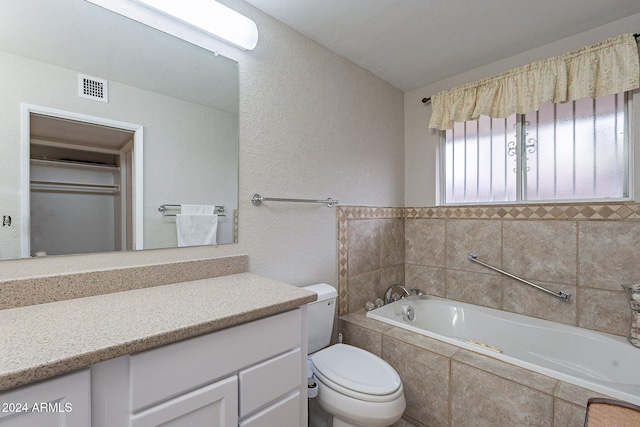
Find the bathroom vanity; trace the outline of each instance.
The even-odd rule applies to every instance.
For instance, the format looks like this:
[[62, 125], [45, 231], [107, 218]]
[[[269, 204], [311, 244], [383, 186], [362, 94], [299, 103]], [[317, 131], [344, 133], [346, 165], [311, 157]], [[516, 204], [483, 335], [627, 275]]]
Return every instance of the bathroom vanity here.
[[0, 426], [91, 426], [96, 427], [129, 426], [223, 426], [306, 425], [306, 303], [315, 300], [315, 293], [247, 273], [5, 310], [0, 310], [0, 332], [6, 345], [0, 346], [0, 390]]

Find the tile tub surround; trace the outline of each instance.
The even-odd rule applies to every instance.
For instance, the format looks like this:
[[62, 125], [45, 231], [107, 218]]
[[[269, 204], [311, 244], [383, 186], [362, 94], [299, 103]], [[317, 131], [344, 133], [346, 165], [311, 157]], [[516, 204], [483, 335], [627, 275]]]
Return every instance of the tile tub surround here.
[[[425, 290], [429, 294], [623, 336], [628, 334], [631, 316], [621, 285], [640, 281], [640, 246], [636, 244], [640, 239], [640, 205], [632, 203], [615, 204], [565, 204], [444, 207], [403, 209], [341, 206], [338, 210], [339, 241], [338, 245], [339, 267], [338, 274], [340, 315], [362, 309], [365, 302], [381, 296], [384, 289], [395, 282]], [[467, 253], [475, 253], [480, 260], [504, 269], [556, 292], [561, 289], [572, 294], [571, 302], [567, 304], [535, 289], [508, 278], [467, 260]], [[404, 256], [404, 266], [384, 264], [380, 249], [384, 246], [391, 247], [382, 239], [404, 240], [404, 248], [397, 251], [396, 263], [400, 256]], [[383, 237], [366, 230], [389, 220], [404, 222], [404, 229], [393, 228]], [[380, 260], [378, 264], [374, 264], [376, 253]]]
[[583, 427], [587, 399], [603, 395], [453, 345], [364, 317], [364, 310], [340, 317], [340, 327], [345, 343], [357, 346], [380, 356], [397, 370], [403, 382], [407, 406], [403, 417], [405, 421], [417, 427], [547, 426], [552, 427]]
[[2, 341], [0, 348], [0, 391], [72, 371], [127, 354], [131, 354], [283, 312], [315, 300], [318, 295], [303, 289], [249, 273], [238, 274], [75, 299], [4, 310], [0, 310], [0, 334]]
[[[234, 256], [152, 265], [95, 271], [62, 275], [47, 276], [16, 280], [0, 281], [0, 310], [31, 305], [72, 299], [183, 282], [248, 272], [248, 256], [244, 255]], [[60, 262], [64, 262], [64, 257], [60, 257]]]
[[365, 303], [381, 297], [388, 283], [404, 283], [404, 208], [382, 208], [345, 206], [339, 205], [337, 209], [338, 235], [338, 273], [339, 311], [340, 315], [363, 308]]

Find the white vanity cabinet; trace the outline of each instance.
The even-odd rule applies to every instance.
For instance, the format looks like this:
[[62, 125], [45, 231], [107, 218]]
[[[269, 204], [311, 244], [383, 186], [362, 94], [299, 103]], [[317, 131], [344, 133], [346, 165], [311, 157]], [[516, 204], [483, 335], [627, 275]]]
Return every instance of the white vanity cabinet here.
[[137, 427], [168, 426], [172, 427], [263, 426], [306, 426], [306, 362], [305, 312], [304, 307], [129, 356], [124, 356], [92, 367], [93, 427], [111, 427], [115, 425]]
[[91, 424], [90, 381], [89, 369], [76, 372], [0, 393], [0, 427], [86, 427]]

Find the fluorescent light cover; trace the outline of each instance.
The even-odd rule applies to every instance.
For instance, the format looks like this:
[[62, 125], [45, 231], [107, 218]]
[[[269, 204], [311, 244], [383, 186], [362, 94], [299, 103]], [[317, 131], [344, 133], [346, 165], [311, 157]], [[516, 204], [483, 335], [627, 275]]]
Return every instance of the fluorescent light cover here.
[[250, 19], [231, 9], [213, 0], [135, 0], [138, 2], [205, 32], [242, 49], [251, 50], [257, 45], [258, 37], [257, 25]]

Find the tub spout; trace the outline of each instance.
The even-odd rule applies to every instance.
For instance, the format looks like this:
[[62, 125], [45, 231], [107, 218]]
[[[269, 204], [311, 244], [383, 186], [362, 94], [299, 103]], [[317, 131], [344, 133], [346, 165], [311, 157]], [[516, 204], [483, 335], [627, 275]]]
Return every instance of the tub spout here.
[[400, 297], [403, 298], [406, 296], [410, 296], [411, 295], [411, 291], [405, 287], [399, 284], [395, 284], [391, 286], [385, 291], [384, 298], [384, 303], [387, 304], [391, 303], [392, 294], [395, 289], [400, 289], [403, 293], [404, 294]]

